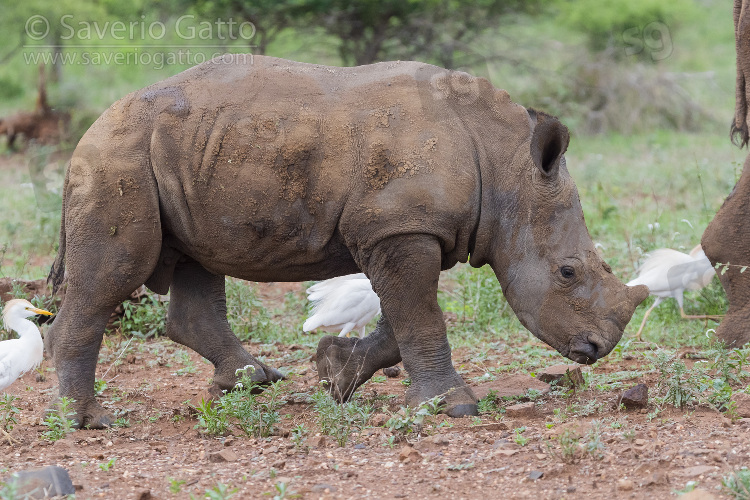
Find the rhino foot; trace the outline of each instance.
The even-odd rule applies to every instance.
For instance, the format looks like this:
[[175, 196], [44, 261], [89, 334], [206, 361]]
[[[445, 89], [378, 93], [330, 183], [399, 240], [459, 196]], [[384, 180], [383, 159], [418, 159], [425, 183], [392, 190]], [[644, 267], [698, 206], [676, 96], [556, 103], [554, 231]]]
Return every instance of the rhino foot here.
[[741, 347], [750, 341], [750, 330], [747, 326], [750, 321], [750, 303], [740, 310], [733, 310], [730, 303], [730, 308], [727, 314], [720, 324], [716, 329], [716, 337], [724, 343], [729, 348]]
[[[111, 427], [115, 421], [111, 413], [106, 410], [95, 400], [91, 400], [83, 403], [76, 401], [72, 404], [72, 410], [76, 413], [67, 415], [72, 422], [74, 428], [79, 429], [83, 428], [94, 429], [101, 429]], [[51, 413], [59, 412], [59, 400], [58, 400], [44, 411], [43, 419]]]
[[281, 372], [264, 364], [245, 351], [243, 350], [243, 359], [237, 361], [231, 362], [224, 361], [220, 366], [216, 368], [213, 379], [212, 392], [216, 392], [220, 395], [224, 391], [232, 390], [235, 386], [239, 378], [236, 371], [251, 365], [254, 369], [250, 378], [255, 382], [264, 385], [279, 381], [285, 378]]
[[444, 406], [442, 412], [452, 417], [477, 416], [478, 412], [477, 399], [471, 389], [458, 374], [447, 377], [435, 374], [431, 376], [422, 374], [417, 381], [412, 377], [412, 382], [406, 394], [406, 402], [408, 406], [415, 407], [439, 395]]
[[356, 389], [370, 378], [379, 367], [372, 369], [373, 360], [367, 356], [367, 350], [361, 352], [356, 348], [361, 339], [356, 339], [344, 337], [324, 336], [319, 342], [316, 359], [319, 381], [328, 383], [328, 389], [334, 399], [341, 403], [349, 400]]

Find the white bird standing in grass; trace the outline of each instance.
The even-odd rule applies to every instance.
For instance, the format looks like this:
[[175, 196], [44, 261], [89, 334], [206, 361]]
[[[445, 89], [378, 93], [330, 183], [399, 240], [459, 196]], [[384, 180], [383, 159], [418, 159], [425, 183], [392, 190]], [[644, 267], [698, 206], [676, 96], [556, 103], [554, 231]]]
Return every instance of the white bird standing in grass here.
[[34, 307], [30, 302], [20, 299], [9, 300], [4, 308], [2, 314], [5, 330], [18, 332], [19, 338], [0, 342], [0, 390], [4, 390], [22, 375], [28, 371], [37, 367], [43, 359], [43, 342], [40, 331], [36, 324], [25, 318], [37, 315], [54, 315], [48, 311]]
[[308, 298], [313, 304], [312, 315], [303, 323], [303, 331], [308, 332], [319, 328], [328, 331], [340, 331], [339, 336], [343, 337], [353, 330], [358, 331], [360, 338], [364, 337], [366, 325], [380, 312], [380, 300], [373, 290], [370, 281], [364, 273], [358, 273], [334, 278], [317, 283], [307, 289]]
[[683, 307], [683, 294], [685, 290], [698, 290], [708, 285], [715, 274], [714, 268], [699, 245], [691, 251], [689, 255], [672, 249], [659, 249], [652, 252], [648, 258], [640, 267], [638, 271], [638, 277], [628, 283], [627, 286], [645, 285], [649, 288], [650, 294], [656, 296], [655, 302], [646, 312], [636, 337], [640, 341], [641, 334], [647, 319], [652, 310], [666, 298], [672, 297], [677, 300], [682, 318], [690, 319], [720, 319], [722, 316], [702, 315], [685, 315]]

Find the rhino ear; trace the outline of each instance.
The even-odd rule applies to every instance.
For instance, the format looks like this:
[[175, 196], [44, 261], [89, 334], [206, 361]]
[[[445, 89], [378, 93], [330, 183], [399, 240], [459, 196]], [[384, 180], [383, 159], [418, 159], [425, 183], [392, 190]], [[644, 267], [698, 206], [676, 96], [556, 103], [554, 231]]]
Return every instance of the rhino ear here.
[[557, 118], [529, 108], [529, 114], [533, 128], [530, 146], [531, 157], [537, 167], [547, 178], [553, 178], [557, 176], [561, 157], [565, 152], [569, 143], [569, 131]]

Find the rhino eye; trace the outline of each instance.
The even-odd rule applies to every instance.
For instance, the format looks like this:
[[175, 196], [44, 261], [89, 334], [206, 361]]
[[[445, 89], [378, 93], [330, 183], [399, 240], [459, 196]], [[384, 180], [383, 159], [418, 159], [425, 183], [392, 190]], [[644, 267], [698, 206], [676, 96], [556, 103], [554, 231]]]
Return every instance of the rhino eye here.
[[575, 277], [575, 271], [573, 267], [569, 266], [563, 266], [561, 269], [561, 274], [564, 278], [569, 279], [571, 279]]

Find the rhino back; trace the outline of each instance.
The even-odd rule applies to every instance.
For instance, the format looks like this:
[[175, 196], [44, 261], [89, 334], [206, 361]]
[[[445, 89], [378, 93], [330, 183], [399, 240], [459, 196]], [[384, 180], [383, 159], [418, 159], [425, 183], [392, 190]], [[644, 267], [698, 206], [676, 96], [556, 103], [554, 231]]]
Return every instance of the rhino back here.
[[415, 62], [382, 63], [358, 68], [335, 68], [257, 56], [251, 58], [236, 57], [210, 61], [127, 96], [112, 108], [129, 111], [127, 119], [121, 110], [118, 120], [129, 134], [139, 134], [148, 140], [152, 167], [158, 186], [163, 229], [177, 247], [215, 271], [263, 280], [262, 271], [272, 268], [288, 274], [292, 269], [325, 268], [329, 260], [361, 260], [360, 254], [385, 237], [407, 233], [430, 233], [441, 239], [447, 252], [464, 261], [479, 211], [479, 174], [474, 145], [466, 129], [462, 109], [435, 99], [434, 79], [446, 70]]

